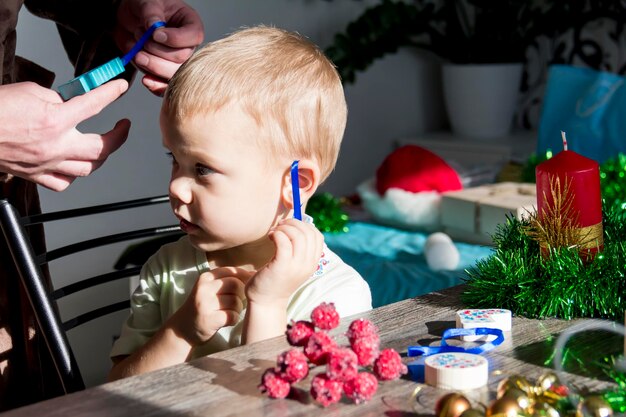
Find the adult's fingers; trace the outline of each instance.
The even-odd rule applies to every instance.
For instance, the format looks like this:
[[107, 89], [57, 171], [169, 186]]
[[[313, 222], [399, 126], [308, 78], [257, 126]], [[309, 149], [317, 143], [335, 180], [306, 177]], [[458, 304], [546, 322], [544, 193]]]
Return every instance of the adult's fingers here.
[[54, 173], [57, 175], [61, 175], [69, 177], [83, 177], [87, 176], [101, 166], [104, 161], [89, 161], [69, 160], [67, 161], [63, 161], [58, 164], [54, 167]]
[[66, 102], [58, 104], [57, 118], [62, 125], [66, 125], [76, 126], [81, 122], [97, 114], [103, 109], [122, 95], [128, 88], [128, 81], [119, 79], [121, 80], [113, 80], [102, 85], [84, 94], [74, 97]]
[[44, 187], [56, 192], [64, 191], [76, 178], [57, 174], [42, 174], [29, 179], [33, 180], [32, 181]]
[[113, 129], [104, 134], [88, 133], [83, 134], [74, 129], [73, 134], [69, 133], [65, 135], [55, 148], [55, 154], [49, 158], [58, 164], [64, 161], [84, 161], [91, 162], [104, 161], [109, 155], [120, 147], [126, 141], [130, 127], [130, 121], [126, 119], [122, 119], [116, 123]]
[[162, 97], [167, 89], [168, 84], [165, 80], [149, 75], [145, 75], [142, 79], [142, 84], [152, 93], [157, 96]]
[[[128, 135], [128, 131], [131, 123], [125, 119], [118, 122], [113, 129], [100, 137], [100, 151], [96, 153], [96, 157], [81, 159], [85, 156], [80, 154], [81, 160], [64, 160], [50, 168], [49, 172], [32, 176], [30, 179], [34, 182], [46, 188], [56, 191], [63, 191], [78, 177], [83, 177], [90, 174], [101, 166], [110, 154], [119, 148], [125, 141]], [[78, 137], [81, 140], [86, 140], [86, 134]]]
[[194, 48], [202, 43], [204, 39], [204, 27], [202, 21], [193, 8], [186, 6], [178, 9], [177, 11], [167, 18], [165, 27], [155, 30], [152, 37], [155, 41], [173, 48], [186, 48], [190, 47]]
[[180, 63], [175, 62], [153, 55], [142, 52], [137, 55], [135, 59], [135, 64], [143, 71], [165, 80], [169, 80], [180, 66]]
[[140, 6], [138, 10], [134, 13], [136, 17], [142, 19], [143, 31], [147, 30], [154, 23], [158, 21], [167, 21], [165, 11], [161, 2], [153, 1], [144, 1]]
[[131, 124], [130, 120], [126, 119], [122, 119], [116, 123], [113, 129], [103, 135], [102, 134], [103, 147], [99, 160], [104, 161], [112, 153], [121, 147], [125, 142], [128, 136]]
[[60, 95], [55, 91], [51, 89], [43, 87], [33, 82], [21, 82], [23, 83], [8, 84], [5, 88], [25, 89], [29, 93], [42, 100], [49, 103], [62, 103], [63, 101]]
[[145, 44], [141, 52], [138, 53], [136, 59], [135, 57], [136, 64], [142, 64], [142, 55], [149, 55], [147, 56], [153, 55], [169, 61], [181, 64], [191, 57], [194, 51], [194, 47], [180, 48], [172, 48], [168, 46], [151, 41]]

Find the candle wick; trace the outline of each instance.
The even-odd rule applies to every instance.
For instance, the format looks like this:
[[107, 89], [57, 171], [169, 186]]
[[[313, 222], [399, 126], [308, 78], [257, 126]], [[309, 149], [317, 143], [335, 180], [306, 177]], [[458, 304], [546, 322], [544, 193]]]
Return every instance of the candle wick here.
[[566, 152], [568, 149], [567, 141], [565, 132], [563, 131], [561, 131], [561, 134], [563, 143], [563, 147]]

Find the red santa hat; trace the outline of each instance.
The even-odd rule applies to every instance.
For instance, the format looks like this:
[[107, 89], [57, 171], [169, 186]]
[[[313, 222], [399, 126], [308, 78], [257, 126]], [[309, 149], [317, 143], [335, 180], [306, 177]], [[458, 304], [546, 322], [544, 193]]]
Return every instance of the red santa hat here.
[[462, 189], [461, 179], [456, 171], [443, 159], [427, 149], [414, 145], [405, 145], [395, 150], [387, 156], [376, 172], [376, 177], [361, 184], [357, 189], [366, 210], [379, 222], [397, 227], [429, 231], [438, 229], [440, 216], [439, 205], [441, 198], [441, 193]]
[[376, 189], [380, 195], [384, 196], [386, 191], [391, 188], [397, 188], [408, 192], [417, 193], [428, 191], [444, 192], [462, 189], [462, 184], [458, 174], [452, 167], [441, 158], [427, 149], [414, 145], [405, 145], [395, 150], [387, 156], [376, 172]]

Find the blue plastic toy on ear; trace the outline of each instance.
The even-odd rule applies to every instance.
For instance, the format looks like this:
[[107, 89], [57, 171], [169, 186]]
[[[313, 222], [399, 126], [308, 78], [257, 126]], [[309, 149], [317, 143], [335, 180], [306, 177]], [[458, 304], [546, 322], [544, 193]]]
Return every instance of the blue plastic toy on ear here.
[[126, 66], [143, 47], [145, 43], [150, 37], [156, 28], [165, 26], [165, 22], [159, 21], [151, 25], [129, 52], [122, 57], [118, 57], [73, 79], [66, 83], [60, 86], [58, 90], [63, 99], [66, 101], [76, 96], [81, 95], [103, 84], [118, 75], [124, 72]]
[[299, 185], [298, 166], [298, 161], [294, 161], [291, 166], [291, 177], [293, 200], [294, 218], [298, 220], [302, 220], [301, 208], [300, 197]]

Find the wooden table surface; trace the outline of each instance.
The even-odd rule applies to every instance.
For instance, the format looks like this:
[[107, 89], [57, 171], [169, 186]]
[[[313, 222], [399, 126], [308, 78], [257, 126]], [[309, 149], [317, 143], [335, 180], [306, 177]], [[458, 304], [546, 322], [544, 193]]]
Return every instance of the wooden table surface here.
[[[433, 415], [434, 404], [446, 391], [415, 383], [407, 376], [399, 380], [381, 382], [374, 398], [365, 404], [355, 405], [344, 398], [340, 403], [324, 408], [313, 402], [308, 392], [311, 376], [324, 370], [323, 366], [314, 368], [307, 379], [298, 383], [289, 398], [278, 400], [269, 398], [257, 389], [263, 370], [275, 365], [276, 355], [289, 348], [283, 336], [258, 343], [225, 351], [190, 362], [147, 374], [95, 387], [76, 393], [7, 412], [2, 416], [246, 416], [308, 416], [312, 414], [326, 416], [373, 416], [404, 417]], [[407, 346], [419, 344], [437, 344], [444, 330], [455, 326], [455, 311], [463, 307], [459, 301], [462, 285], [416, 298], [381, 307], [358, 317], [370, 319], [380, 328], [381, 348], [391, 347], [400, 352], [406, 363], [414, 359], [405, 357]], [[514, 317], [512, 330], [503, 344], [486, 354], [490, 368], [489, 384], [487, 388], [464, 393], [473, 404], [488, 403], [493, 397], [498, 381], [509, 375], [520, 374], [532, 381], [549, 369], [544, 367], [553, 351], [550, 347], [558, 334], [579, 321], [547, 320], [536, 320]], [[596, 358], [610, 355], [608, 349], [623, 346], [622, 339], [615, 337], [608, 343], [610, 333], [588, 335], [571, 341]], [[579, 368], [572, 368], [562, 375], [582, 389], [600, 390], [611, 386], [612, 382], [606, 377], [590, 378]], [[347, 343], [343, 334], [354, 317], [342, 319], [341, 326], [331, 332], [339, 343]]]

